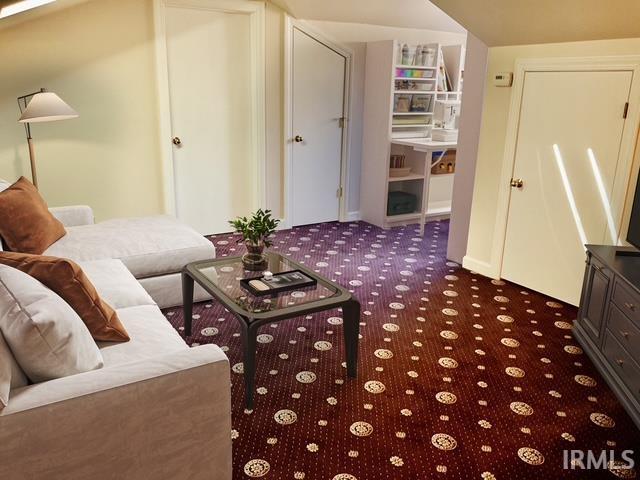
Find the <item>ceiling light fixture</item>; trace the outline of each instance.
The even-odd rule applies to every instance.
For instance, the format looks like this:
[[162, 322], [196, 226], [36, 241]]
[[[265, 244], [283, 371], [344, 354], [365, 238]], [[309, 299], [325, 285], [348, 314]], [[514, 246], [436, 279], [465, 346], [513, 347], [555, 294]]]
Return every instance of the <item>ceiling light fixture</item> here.
[[39, 7], [53, 2], [57, 0], [20, 0], [22, 1], [11, 2], [5, 5], [6, 2], [0, 2], [0, 19], [13, 15], [38, 7]]

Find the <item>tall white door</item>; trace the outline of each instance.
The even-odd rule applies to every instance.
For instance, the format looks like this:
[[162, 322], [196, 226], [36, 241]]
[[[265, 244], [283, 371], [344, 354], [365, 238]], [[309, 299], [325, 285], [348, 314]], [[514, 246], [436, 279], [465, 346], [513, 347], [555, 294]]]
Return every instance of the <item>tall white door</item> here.
[[251, 32], [250, 14], [169, 5], [166, 9], [166, 37], [173, 148], [173, 157], [176, 209], [177, 217], [203, 234], [229, 231], [228, 220], [238, 215], [246, 215], [258, 205], [256, 182], [257, 171], [252, 119], [253, 111]]
[[342, 123], [344, 99], [346, 58], [335, 51], [294, 27], [293, 40], [292, 90], [292, 113], [293, 151], [291, 161], [291, 187], [290, 208], [292, 225], [300, 225], [334, 220], [338, 220], [340, 206], [339, 191], [341, 175], [342, 145]]
[[515, 158], [502, 269], [503, 278], [575, 305], [579, 302], [585, 258], [584, 243], [615, 244], [618, 235], [621, 213], [611, 202], [623, 131], [625, 103], [629, 101], [632, 73], [627, 71], [580, 71], [576, 72], [527, 72], [524, 83]]

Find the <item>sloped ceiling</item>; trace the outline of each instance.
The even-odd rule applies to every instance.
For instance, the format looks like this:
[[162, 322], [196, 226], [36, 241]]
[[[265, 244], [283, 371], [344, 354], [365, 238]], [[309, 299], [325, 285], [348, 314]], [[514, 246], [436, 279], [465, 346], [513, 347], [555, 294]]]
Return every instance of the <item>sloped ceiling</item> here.
[[640, 37], [640, 0], [452, 0], [431, 0], [439, 7], [486, 44], [492, 46], [529, 44]]
[[461, 33], [465, 33], [464, 29], [455, 21], [427, 0], [269, 0], [298, 19], [359, 23], [409, 28], [414, 28]]
[[[14, 26], [26, 21], [29, 21], [78, 4], [86, 2], [90, 0], [56, 0], [54, 2], [7, 17], [0, 20], [0, 30]], [[0, 5], [15, 3], [16, 0], [0, 0]]]

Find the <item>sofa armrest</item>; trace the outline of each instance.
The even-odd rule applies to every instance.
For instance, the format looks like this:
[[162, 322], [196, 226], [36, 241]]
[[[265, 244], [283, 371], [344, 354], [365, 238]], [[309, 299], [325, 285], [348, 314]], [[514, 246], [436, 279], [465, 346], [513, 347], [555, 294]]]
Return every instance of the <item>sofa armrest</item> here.
[[69, 227], [85, 225], [89, 225], [94, 223], [94, 215], [91, 207], [83, 205], [79, 205], [77, 206], [71, 206], [55, 207], [49, 208], [50, 212], [60, 221], [62, 222], [65, 227]]
[[0, 414], [0, 478], [11, 478], [18, 471], [23, 478], [45, 479], [128, 478], [162, 479], [177, 478], [230, 480], [232, 474], [230, 377], [228, 359], [217, 346], [205, 345], [128, 364], [110, 367], [12, 390], [9, 404]]

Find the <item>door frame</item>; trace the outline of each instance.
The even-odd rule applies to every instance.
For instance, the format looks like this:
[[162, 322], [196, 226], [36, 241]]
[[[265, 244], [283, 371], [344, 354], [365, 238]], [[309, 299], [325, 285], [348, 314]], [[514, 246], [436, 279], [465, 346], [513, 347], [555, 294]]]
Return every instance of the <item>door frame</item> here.
[[293, 141], [293, 37], [295, 29], [299, 30], [335, 52], [345, 58], [345, 70], [343, 104], [344, 123], [342, 135], [340, 178], [340, 186], [343, 192], [339, 200], [339, 214], [338, 221], [343, 222], [348, 221], [347, 202], [349, 190], [350, 145], [351, 95], [352, 62], [353, 52], [343, 45], [328, 37], [304, 21], [296, 19], [286, 13], [285, 20], [284, 51], [284, 136], [283, 140], [284, 166], [284, 216], [283, 223], [287, 229], [292, 227], [292, 212], [293, 182], [292, 175]]
[[[635, 146], [640, 122], [640, 101], [632, 101], [640, 97], [640, 55], [631, 55], [627, 56], [567, 57], [527, 59], [517, 59], [515, 64], [514, 83], [510, 104], [506, 133], [505, 148], [499, 180], [498, 197], [491, 255], [489, 264], [474, 265], [479, 273], [494, 278], [501, 278], [511, 193], [512, 189], [508, 184], [514, 172], [517, 141], [519, 130], [521, 108], [524, 90], [525, 76], [526, 72], [567, 72], [590, 71], [629, 71], [633, 73], [629, 97], [629, 106], [621, 140], [619, 157], [612, 189], [611, 204], [620, 206], [617, 215], [617, 226], [628, 214], [628, 191], [634, 159]], [[618, 242], [621, 240], [624, 228], [620, 228]]]
[[166, 41], [166, 7], [179, 7], [230, 13], [248, 14], [250, 18], [251, 42], [251, 58], [252, 72], [251, 79], [252, 101], [252, 139], [256, 172], [254, 189], [257, 193], [257, 206], [262, 209], [266, 203], [265, 194], [266, 147], [265, 141], [265, 3], [248, 0], [153, 0], [155, 59], [156, 66], [159, 130], [159, 149], [162, 167], [163, 204], [165, 213], [176, 215], [176, 199], [173, 148], [171, 141], [172, 133], [168, 56]]

